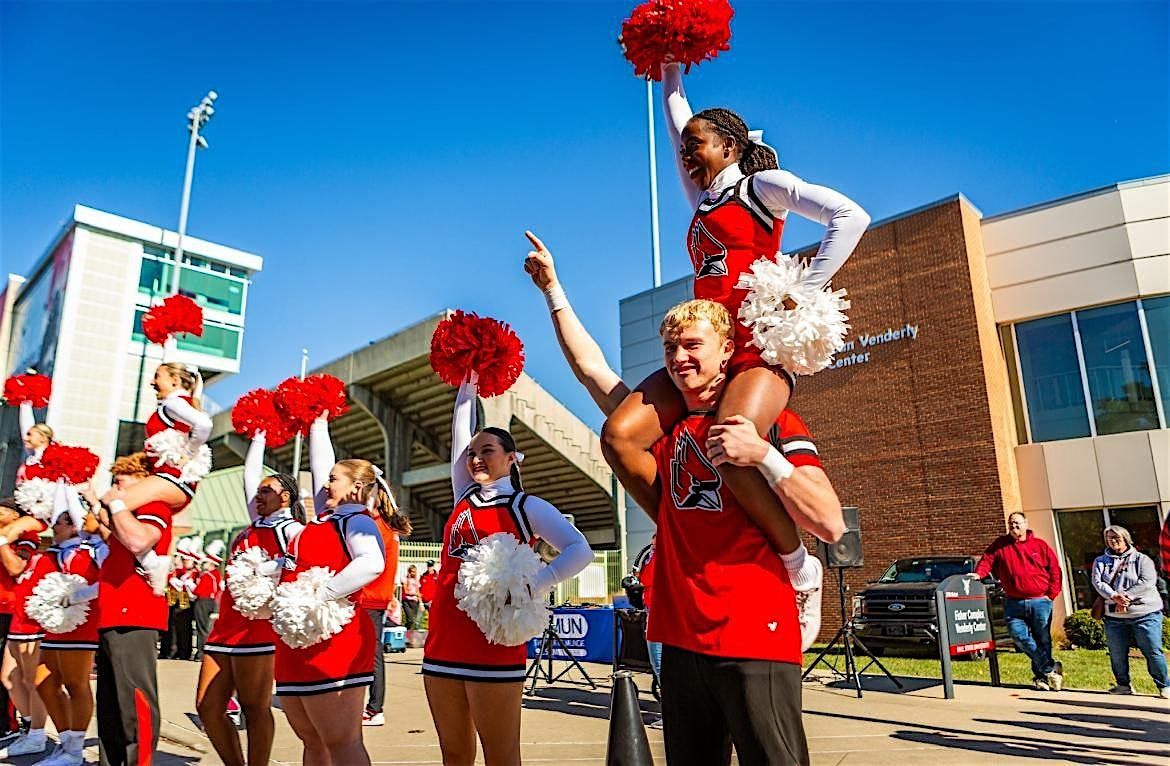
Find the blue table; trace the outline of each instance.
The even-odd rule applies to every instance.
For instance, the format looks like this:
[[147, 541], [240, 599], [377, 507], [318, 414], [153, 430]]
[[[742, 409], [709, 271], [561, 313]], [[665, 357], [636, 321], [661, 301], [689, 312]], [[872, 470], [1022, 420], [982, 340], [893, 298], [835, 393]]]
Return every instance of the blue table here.
[[[554, 620], [558, 634], [564, 642], [573, 658], [581, 661], [605, 663], [613, 663], [613, 651], [614, 613], [611, 605], [590, 608], [562, 607], [554, 608]], [[540, 638], [534, 638], [528, 644], [528, 658], [534, 658], [539, 648]], [[568, 659], [558, 645], [554, 653], [554, 659]]]

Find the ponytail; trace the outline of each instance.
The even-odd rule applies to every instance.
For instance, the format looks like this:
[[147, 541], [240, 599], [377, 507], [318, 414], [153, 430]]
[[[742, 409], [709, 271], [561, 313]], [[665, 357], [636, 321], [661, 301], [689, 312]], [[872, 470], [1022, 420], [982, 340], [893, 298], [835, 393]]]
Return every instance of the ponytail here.
[[197, 366], [189, 365], [178, 362], [163, 362], [160, 366], [167, 368], [169, 372], [177, 378], [181, 388], [190, 394], [192, 405], [197, 409], [201, 409], [200, 402], [203, 386], [203, 380]]
[[699, 112], [691, 119], [700, 119], [706, 121], [715, 133], [734, 142], [739, 152], [738, 164], [742, 172], [747, 175], [764, 170], [778, 169], [778, 155], [771, 147], [753, 140], [745, 122], [736, 112], [722, 108], [711, 108]]
[[287, 492], [290, 498], [288, 506], [293, 518], [299, 523], [304, 524], [307, 522], [307, 512], [300, 495], [300, 491], [299, 486], [296, 480], [291, 474], [285, 473], [277, 473], [272, 476], [281, 487], [282, 492]]
[[513, 436], [505, 429], [492, 426], [481, 429], [480, 433], [489, 433], [497, 438], [505, 451], [515, 453], [515, 461], [510, 468], [510, 477], [514, 490], [519, 491], [523, 489], [522, 480], [519, 465], [523, 460], [523, 453], [518, 450]]

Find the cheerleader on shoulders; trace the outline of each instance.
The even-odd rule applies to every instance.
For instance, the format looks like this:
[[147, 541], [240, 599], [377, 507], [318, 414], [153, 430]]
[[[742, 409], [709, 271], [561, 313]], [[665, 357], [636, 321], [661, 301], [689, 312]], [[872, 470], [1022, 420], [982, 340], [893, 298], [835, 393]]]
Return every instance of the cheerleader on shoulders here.
[[[300, 575], [322, 567], [334, 573], [319, 592], [322, 601], [355, 600], [362, 588], [380, 576], [385, 564], [383, 543], [371, 514], [395, 506], [388, 487], [371, 462], [358, 459], [335, 460], [325, 414], [310, 427], [309, 447], [316, 516], [293, 541], [281, 575], [282, 586], [297, 580]], [[370, 620], [351, 618], [336, 634], [312, 644], [293, 648], [283, 635], [276, 643], [275, 666], [276, 689], [288, 721], [304, 745], [304, 762], [337, 766], [364, 766], [370, 763], [362, 738], [362, 717], [366, 687], [372, 683], [376, 637]]]
[[40, 461], [46, 447], [52, 442], [54, 435], [53, 429], [45, 423], [36, 422], [32, 401], [22, 401], [19, 406], [19, 423], [25, 455], [24, 461], [18, 466], [16, 476], [16, 486], [20, 485], [24, 480], [38, 477], [40, 473]]
[[[237, 565], [243, 555], [256, 562], [255, 573], [261, 578], [277, 576], [294, 539], [304, 528], [306, 515], [295, 478], [286, 472], [263, 477], [263, 462], [266, 440], [262, 432], [253, 437], [245, 459], [243, 478], [245, 499], [251, 523], [233, 541], [228, 560], [228, 585], [221, 593], [218, 616], [204, 646], [196, 699], [197, 710], [208, 736], [225, 766], [268, 763], [271, 752], [275, 726], [271, 707], [276, 637], [269, 617], [252, 602], [239, 609], [232, 592], [236, 575], [246, 580], [246, 572]], [[238, 696], [247, 726], [247, 760], [236, 729], [226, 712], [232, 695]]]
[[582, 534], [551, 504], [521, 490], [519, 463], [522, 457], [510, 432], [495, 426], [476, 430], [474, 415], [477, 390], [474, 376], [460, 386], [453, 415], [451, 458], [452, 487], [456, 505], [444, 529], [441, 566], [430, 612], [423, 666], [425, 689], [439, 738], [444, 764], [472, 764], [476, 757], [476, 736], [482, 745], [487, 766], [519, 764], [521, 703], [526, 656], [526, 642], [506, 646], [491, 642], [473, 619], [460, 608], [456, 594], [460, 570], [475, 547], [487, 537], [501, 533], [515, 537], [521, 544], [532, 545], [541, 537], [561, 553], [539, 572], [528, 592], [512, 593], [510, 599], [535, 599], [542, 603], [551, 587], [581, 572], [593, 559], [592, 550]]

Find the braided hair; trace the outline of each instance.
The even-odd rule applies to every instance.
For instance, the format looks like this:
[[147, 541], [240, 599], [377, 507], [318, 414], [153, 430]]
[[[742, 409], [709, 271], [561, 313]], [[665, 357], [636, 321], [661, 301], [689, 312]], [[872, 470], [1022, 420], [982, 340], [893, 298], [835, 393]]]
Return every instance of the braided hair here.
[[700, 119], [706, 121], [715, 133], [734, 142], [739, 152], [738, 165], [746, 176], [759, 171], [778, 168], [778, 157], [770, 148], [751, 141], [746, 123], [739, 115], [730, 110], [722, 108], [710, 108], [699, 112], [691, 119]]
[[285, 473], [276, 473], [271, 476], [280, 486], [282, 492], [287, 492], [290, 498], [288, 506], [294, 519], [301, 524], [305, 524], [307, 520], [307, 514], [306, 509], [300, 496], [300, 490], [297, 481], [291, 474]]

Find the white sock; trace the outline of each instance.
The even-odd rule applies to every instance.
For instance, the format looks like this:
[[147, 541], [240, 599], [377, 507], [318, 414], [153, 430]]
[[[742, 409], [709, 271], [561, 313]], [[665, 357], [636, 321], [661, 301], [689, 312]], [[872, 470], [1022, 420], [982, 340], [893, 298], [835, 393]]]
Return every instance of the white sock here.
[[81, 755], [84, 745], [84, 732], [78, 731], [66, 731], [61, 734], [61, 743], [67, 753], [75, 755]]
[[790, 582], [795, 590], [806, 590], [818, 586], [822, 578], [822, 569], [818, 566], [819, 561], [813, 557], [807, 555], [807, 550], [803, 544], [790, 554], [779, 554], [789, 576]]
[[46, 739], [46, 733], [44, 728], [36, 729], [29, 729], [27, 736], [31, 739], [37, 739], [42, 740]]

